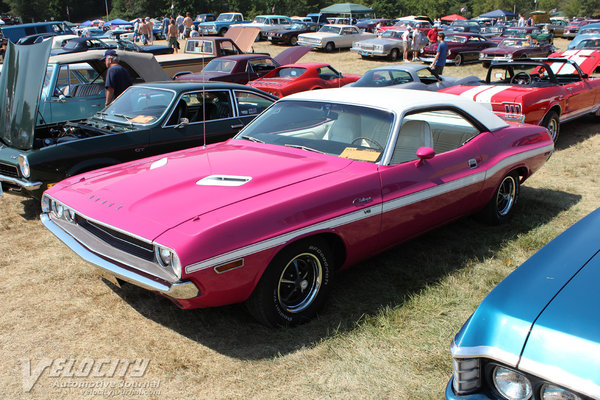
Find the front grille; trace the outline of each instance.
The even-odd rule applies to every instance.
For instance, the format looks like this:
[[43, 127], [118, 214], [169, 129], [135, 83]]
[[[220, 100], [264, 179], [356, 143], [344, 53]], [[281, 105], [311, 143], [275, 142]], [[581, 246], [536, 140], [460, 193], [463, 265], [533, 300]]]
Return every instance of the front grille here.
[[374, 45], [370, 44], [359, 44], [357, 47], [363, 50], [372, 50], [374, 49]]
[[134, 256], [150, 261], [154, 261], [154, 246], [151, 244], [102, 225], [97, 224], [84, 218], [79, 215], [76, 216], [76, 221], [79, 226], [108, 244], [118, 249], [126, 252]]
[[14, 166], [3, 164], [0, 163], [0, 175], [3, 175], [14, 178], [18, 178], [18, 171], [16, 166]]

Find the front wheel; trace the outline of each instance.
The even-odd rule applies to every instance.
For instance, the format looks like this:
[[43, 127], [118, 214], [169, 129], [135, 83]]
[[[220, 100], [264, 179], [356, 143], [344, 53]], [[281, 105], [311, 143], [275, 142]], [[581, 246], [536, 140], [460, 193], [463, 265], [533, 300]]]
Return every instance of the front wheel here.
[[479, 214], [480, 219], [489, 224], [494, 225], [498, 225], [507, 222], [512, 216], [519, 197], [520, 187], [520, 182], [518, 173], [515, 170], [504, 177], [495, 192], [493, 197]]
[[325, 51], [328, 52], [333, 52], [335, 49], [335, 44], [332, 42], [328, 42], [325, 47]]
[[557, 142], [560, 130], [560, 125], [558, 112], [552, 111], [547, 114], [542, 123], [542, 127], [543, 126], [548, 129], [549, 132], [555, 145]]
[[223, 37], [227, 33], [228, 29], [229, 28], [221, 28], [219, 31], [219, 36]]
[[294, 46], [297, 45], [298, 38], [296, 37], [298, 36], [292, 36], [289, 41], [290, 45]]
[[278, 254], [268, 266], [252, 294], [246, 303], [248, 310], [259, 322], [269, 326], [292, 326], [309, 321], [318, 311], [322, 306], [333, 282], [334, 265], [332, 252], [326, 244], [312, 240], [305, 240], [291, 245]]
[[459, 66], [463, 65], [463, 58], [461, 54], [458, 54], [454, 60], [454, 64], [457, 66]]
[[391, 50], [390, 55], [390, 60], [393, 61], [397, 61], [399, 58], [399, 50], [395, 48]]

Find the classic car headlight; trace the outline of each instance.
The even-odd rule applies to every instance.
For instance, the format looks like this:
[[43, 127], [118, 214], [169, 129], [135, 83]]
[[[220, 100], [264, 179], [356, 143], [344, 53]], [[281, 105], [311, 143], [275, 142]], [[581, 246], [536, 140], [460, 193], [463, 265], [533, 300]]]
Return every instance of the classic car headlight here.
[[580, 400], [580, 397], [566, 389], [561, 388], [551, 384], [546, 383], [542, 387], [540, 392], [542, 400]]
[[499, 366], [496, 366], [492, 373], [492, 377], [495, 388], [501, 396], [509, 400], [526, 400], [530, 398], [532, 394], [532, 386], [529, 380], [522, 374], [514, 370]]
[[64, 207], [62, 204], [55, 201], [53, 201], [52, 204], [52, 211], [55, 217], [59, 219], [62, 219], [64, 214]]
[[18, 162], [21, 174], [24, 178], [29, 178], [30, 176], [30, 169], [28, 160], [26, 155], [20, 154], [18, 157]]
[[469, 394], [475, 392], [480, 386], [480, 364], [479, 359], [475, 358], [471, 359], [463, 359], [455, 358], [453, 361], [453, 388], [456, 394], [461, 395]]
[[178, 278], [181, 278], [181, 266], [178, 257], [174, 251], [166, 247], [157, 244], [155, 247], [155, 257], [157, 261], [162, 267], [167, 268], [171, 268]]
[[505, 56], [506, 58], [511, 59], [513, 58], [513, 54], [511, 52], [510, 54], [506, 54]]
[[73, 224], [77, 224], [76, 217], [76, 212], [72, 209], [57, 201], [52, 199], [45, 195], [42, 198], [41, 206], [44, 213], [51, 213], [55, 219], [61, 219]]

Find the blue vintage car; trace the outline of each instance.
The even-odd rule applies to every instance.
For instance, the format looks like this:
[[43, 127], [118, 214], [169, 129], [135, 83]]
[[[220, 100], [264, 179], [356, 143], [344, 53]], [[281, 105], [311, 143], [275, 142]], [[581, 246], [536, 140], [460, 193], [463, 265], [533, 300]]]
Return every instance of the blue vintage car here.
[[455, 337], [451, 347], [453, 359], [454, 373], [446, 389], [446, 399], [575, 400], [600, 399], [600, 314], [596, 311], [600, 300], [600, 208], [586, 217], [555, 239], [507, 277], [487, 296]]

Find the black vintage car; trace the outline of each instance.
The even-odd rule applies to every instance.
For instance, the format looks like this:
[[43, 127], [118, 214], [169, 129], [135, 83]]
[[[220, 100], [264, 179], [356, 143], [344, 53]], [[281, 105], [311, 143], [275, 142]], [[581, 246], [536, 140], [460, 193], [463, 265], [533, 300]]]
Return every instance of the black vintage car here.
[[109, 106], [86, 120], [79, 122], [69, 122], [41, 132], [23, 129], [18, 139], [10, 135], [1, 135], [4, 160], [13, 160], [0, 163], [0, 190], [40, 198], [46, 188], [67, 177], [106, 166], [163, 153], [220, 141], [230, 138], [257, 115], [274, 102], [276, 98], [262, 91], [246, 86], [228, 83], [178, 82], [169, 81], [135, 85], [127, 89]]
[[319, 24], [311, 22], [298, 22], [291, 25], [290, 29], [286, 30], [274, 31], [270, 31], [266, 32], [267, 39], [274, 44], [287, 44], [293, 46], [297, 44], [298, 35], [302, 33], [315, 32], [319, 30], [320, 26]]

